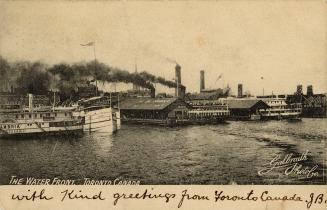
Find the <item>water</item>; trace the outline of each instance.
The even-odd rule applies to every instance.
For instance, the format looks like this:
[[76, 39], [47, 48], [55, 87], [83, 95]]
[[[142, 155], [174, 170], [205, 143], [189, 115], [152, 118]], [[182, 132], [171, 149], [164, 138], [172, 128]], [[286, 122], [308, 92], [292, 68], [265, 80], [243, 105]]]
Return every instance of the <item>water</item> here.
[[[123, 125], [121, 130], [114, 135], [102, 134], [86, 134], [80, 138], [76, 137], [64, 138], [52, 137], [21, 140], [0, 140], [0, 184], [8, 184], [11, 175], [22, 177], [51, 178], [58, 177], [62, 179], [75, 179], [79, 183], [83, 183], [84, 178], [113, 180], [117, 178], [121, 180], [138, 180], [142, 184], [321, 184], [326, 183], [326, 159], [327, 119], [303, 119], [303, 122], [272, 121], [264, 122], [229, 122], [229, 124], [198, 126], [190, 126], [173, 128], [139, 125]], [[258, 172], [278, 154], [282, 157], [292, 153], [293, 157], [299, 156], [308, 149], [308, 160], [301, 162], [303, 165], [312, 167], [317, 165], [318, 177], [302, 179], [299, 175], [284, 175], [285, 168], [275, 169], [263, 176], [259, 176]]]

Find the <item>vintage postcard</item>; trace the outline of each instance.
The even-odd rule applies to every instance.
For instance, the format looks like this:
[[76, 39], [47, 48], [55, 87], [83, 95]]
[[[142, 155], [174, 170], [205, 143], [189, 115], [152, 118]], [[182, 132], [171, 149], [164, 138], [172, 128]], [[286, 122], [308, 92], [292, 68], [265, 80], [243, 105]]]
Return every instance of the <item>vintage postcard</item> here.
[[107, 1], [0, 1], [0, 210], [17, 209], [218, 209], [325, 209], [327, 200], [326, 184], [327, 150], [327, 4], [324, 0], [254, 1], [246, 0], [228, 1], [111, 0]]

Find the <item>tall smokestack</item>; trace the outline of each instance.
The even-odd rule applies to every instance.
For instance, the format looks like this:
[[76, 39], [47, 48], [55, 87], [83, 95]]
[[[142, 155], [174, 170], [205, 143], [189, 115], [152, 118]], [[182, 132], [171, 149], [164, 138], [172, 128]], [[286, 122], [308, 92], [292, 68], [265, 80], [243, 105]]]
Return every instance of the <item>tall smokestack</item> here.
[[200, 92], [205, 89], [205, 74], [204, 70], [201, 70], [200, 73]]
[[151, 98], [155, 98], [155, 88], [151, 88], [153, 89], [150, 89], [150, 96]]
[[313, 86], [312, 85], [308, 85], [307, 88], [307, 94], [308, 96], [312, 96], [313, 94]]
[[[138, 92], [140, 91], [140, 86], [134, 83], [133, 84], [133, 91]], [[139, 73], [138, 72], [137, 69], [137, 65], [135, 60], [135, 74]]]
[[185, 86], [181, 86], [180, 90], [181, 90], [180, 98], [184, 99], [185, 97], [186, 91], [186, 87]]
[[296, 94], [303, 94], [303, 90], [302, 85], [297, 85], [297, 89]]
[[175, 69], [175, 79], [176, 83], [175, 96], [177, 97], [181, 97], [181, 66], [178, 64], [176, 64]]
[[238, 84], [238, 98], [242, 98], [243, 96], [243, 85], [242, 84]]
[[33, 109], [33, 94], [28, 94], [28, 101], [29, 107], [29, 111], [32, 111]]

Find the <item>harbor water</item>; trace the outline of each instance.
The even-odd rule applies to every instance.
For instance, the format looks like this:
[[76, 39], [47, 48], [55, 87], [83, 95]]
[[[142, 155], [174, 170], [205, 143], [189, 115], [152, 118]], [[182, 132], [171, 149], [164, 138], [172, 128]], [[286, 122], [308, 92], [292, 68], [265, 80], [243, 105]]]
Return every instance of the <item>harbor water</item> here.
[[[83, 184], [86, 178], [97, 180], [131, 180], [138, 181], [142, 184], [321, 184], [326, 183], [326, 161], [327, 119], [304, 119], [298, 122], [281, 121], [251, 122], [233, 121], [225, 124], [196, 126], [166, 127], [143, 125], [123, 125], [117, 133], [110, 135], [106, 133], [87, 133], [82, 137], [48, 137], [24, 139], [0, 139], [0, 185], [8, 184], [11, 176], [23, 177], [73, 179], [79, 184]], [[281, 159], [290, 155], [295, 158], [305, 154], [305, 159], [297, 163], [302, 165], [303, 170], [306, 166], [315, 176], [307, 178], [307, 172], [299, 173], [292, 172], [284, 167], [275, 168], [264, 174], [259, 174], [259, 171], [269, 168], [269, 164], [277, 157]]]

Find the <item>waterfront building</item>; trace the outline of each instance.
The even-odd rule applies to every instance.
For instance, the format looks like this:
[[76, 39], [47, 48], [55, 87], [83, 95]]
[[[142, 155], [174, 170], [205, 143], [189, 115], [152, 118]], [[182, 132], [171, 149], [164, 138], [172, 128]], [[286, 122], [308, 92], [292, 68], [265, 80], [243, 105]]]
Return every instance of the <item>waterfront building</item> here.
[[264, 101], [256, 99], [248, 98], [250, 99], [225, 99], [223, 100], [228, 106], [229, 111], [230, 109], [230, 117], [231, 119], [240, 120], [256, 120], [260, 119], [260, 115], [259, 110], [262, 109], [268, 109], [269, 105], [264, 102]]
[[122, 122], [142, 123], [157, 124], [167, 125], [182, 124], [186, 122], [188, 118], [188, 110], [192, 107], [183, 100], [178, 98], [128, 98], [120, 103], [121, 116]]

